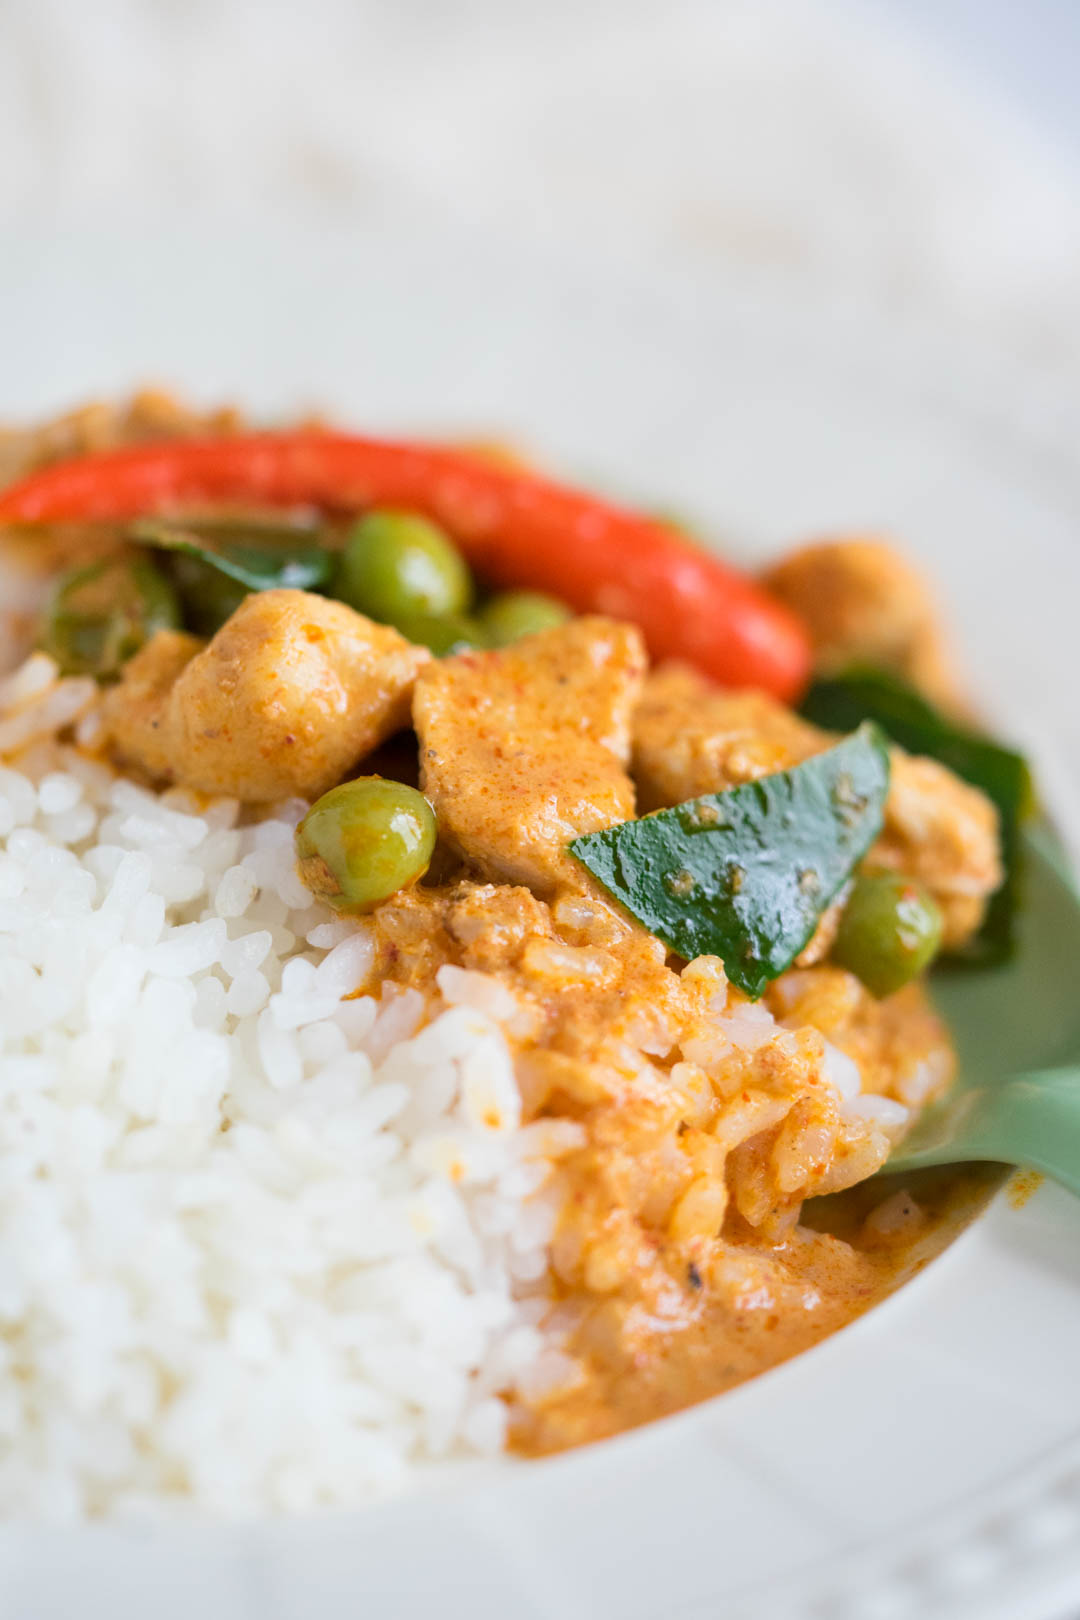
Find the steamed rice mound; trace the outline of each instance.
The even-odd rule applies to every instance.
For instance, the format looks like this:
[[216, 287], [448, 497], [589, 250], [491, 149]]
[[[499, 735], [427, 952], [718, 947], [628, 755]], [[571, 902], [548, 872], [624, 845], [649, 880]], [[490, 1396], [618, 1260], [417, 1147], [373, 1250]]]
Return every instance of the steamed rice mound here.
[[171, 1502], [232, 1515], [356, 1502], [399, 1485], [411, 1467], [438, 1457], [499, 1452], [507, 1429], [503, 1392], [531, 1373], [544, 1346], [537, 1325], [553, 1220], [552, 1167], [577, 1137], [554, 1123], [524, 1128], [507, 1042], [491, 1016], [437, 990], [355, 996], [372, 962], [370, 938], [313, 903], [293, 872], [292, 831], [302, 807], [289, 804], [255, 826], [239, 827], [237, 802], [144, 792], [55, 734], [58, 725], [94, 730], [94, 683], [61, 680], [39, 654], [0, 688], [0, 1517], [156, 1513]]
[[[244, 826], [236, 801], [152, 793], [116, 775], [96, 754], [98, 691], [36, 655], [0, 687], [0, 1437], [0, 1513], [51, 1517], [159, 1512], [171, 1502], [229, 1514], [355, 1504], [439, 1457], [498, 1453], [511, 1424], [521, 1443], [544, 1448], [594, 1434], [614, 1382], [705, 1286], [736, 1323], [765, 1303], [805, 1311], [807, 1286], [777, 1248], [807, 1193], [849, 1184], [874, 1170], [915, 1103], [948, 1078], [942, 1033], [920, 1004], [908, 1009], [926, 1050], [891, 1043], [885, 1017], [847, 975], [812, 969], [780, 981], [769, 1008], [745, 1004], [710, 958], [673, 972], [660, 949], [604, 908], [541, 901], [476, 885], [400, 896], [363, 924], [332, 919], [296, 879], [291, 838], [301, 803]], [[831, 1039], [802, 1022], [811, 997]]]

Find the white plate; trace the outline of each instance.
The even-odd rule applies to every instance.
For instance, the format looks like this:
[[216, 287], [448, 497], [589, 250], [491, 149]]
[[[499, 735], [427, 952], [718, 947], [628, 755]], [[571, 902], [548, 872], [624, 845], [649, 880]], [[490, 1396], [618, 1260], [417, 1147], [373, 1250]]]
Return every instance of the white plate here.
[[[267, 412], [321, 403], [373, 428], [507, 431], [569, 471], [702, 517], [749, 551], [832, 526], [888, 525], [934, 568], [987, 702], [1035, 749], [1067, 814], [1080, 758], [1074, 702], [1080, 484], [1076, 407], [1055, 380], [967, 350], [959, 339], [836, 309], [814, 309], [747, 285], [633, 287], [429, 222], [382, 219], [360, 231], [190, 219], [24, 234], [0, 255], [0, 412], [15, 418], [158, 377], [209, 400], [227, 393]], [[0, 1614], [16, 1620], [62, 1620], [79, 1611], [124, 1620], [324, 1620], [340, 1614], [562, 1620], [740, 1620], [881, 1620], [918, 1615], [924, 1620], [1050, 1620], [1080, 1598], [1080, 1204], [1047, 1187], [1018, 1210], [1005, 1197], [929, 1271], [878, 1310], [807, 1355], [732, 1394], [638, 1433], [552, 1462], [455, 1473], [421, 1494], [350, 1516], [264, 1526], [0, 1531]]]

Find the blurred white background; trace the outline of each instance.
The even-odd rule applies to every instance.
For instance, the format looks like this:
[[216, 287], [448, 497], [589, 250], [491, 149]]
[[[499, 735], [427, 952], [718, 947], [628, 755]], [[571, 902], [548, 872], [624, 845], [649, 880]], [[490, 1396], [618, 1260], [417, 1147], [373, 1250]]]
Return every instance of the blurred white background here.
[[1075, 84], [1080, 57], [1080, 5], [1068, 0], [772, 0], [305, 0], [0, 0], [0, 214], [9, 233], [25, 221], [118, 213], [130, 219], [152, 205], [297, 208], [360, 219], [389, 196], [636, 269], [658, 260], [702, 270], [745, 265], [889, 306], [927, 307], [1053, 366], [1080, 364], [1080, 126]]

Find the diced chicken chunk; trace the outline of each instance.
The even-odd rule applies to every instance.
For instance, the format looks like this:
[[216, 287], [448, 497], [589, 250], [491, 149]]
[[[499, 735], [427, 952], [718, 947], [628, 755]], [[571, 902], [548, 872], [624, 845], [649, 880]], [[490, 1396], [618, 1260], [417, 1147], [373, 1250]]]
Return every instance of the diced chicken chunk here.
[[189, 637], [155, 637], [126, 668], [123, 679], [105, 699], [106, 721], [115, 752], [151, 775], [209, 793], [235, 795], [247, 801], [266, 802], [290, 796], [314, 798], [349, 774], [366, 754], [407, 723], [414, 679], [430, 655], [386, 626], [373, 623], [341, 603], [301, 591], [284, 589], [251, 594], [204, 648]]
[[945, 650], [936, 607], [924, 580], [908, 561], [885, 543], [867, 537], [821, 541], [801, 547], [770, 568], [764, 583], [802, 618], [810, 632], [818, 668], [832, 673], [849, 665], [863, 663], [893, 669], [936, 700], [950, 707], [963, 706]]
[[[713, 686], [689, 667], [666, 664], [648, 676], [634, 719], [633, 769], [643, 808], [655, 809], [728, 788], [792, 766], [832, 745], [833, 737], [802, 720], [768, 695], [756, 692], [731, 692]], [[868, 864], [897, 870], [924, 883], [942, 908], [947, 945], [962, 944], [980, 925], [986, 902], [1002, 880], [996, 809], [987, 798], [934, 760], [913, 757], [894, 747], [891, 752], [892, 772], [883, 833], [868, 857]]]
[[474, 870], [491, 879], [524, 884], [542, 896], [565, 884], [582, 884], [582, 870], [565, 851], [571, 838], [629, 819], [634, 813], [634, 790], [627, 772], [631, 715], [644, 672], [645, 657], [640, 634], [631, 626], [586, 616], [532, 636], [501, 652], [465, 654], [424, 667], [417, 681], [413, 705], [414, 723], [420, 739], [421, 782], [439, 817], [441, 834]]
[[166, 720], [171, 694], [181, 674], [206, 645], [200, 638], [180, 631], [161, 630], [125, 666], [121, 682], [106, 691], [103, 708], [112, 746], [123, 762], [136, 765], [155, 780], [184, 780], [177, 774], [172, 731]]
[[943, 913], [945, 945], [959, 946], [976, 931], [984, 915], [986, 900], [1002, 882], [997, 811], [987, 797], [932, 758], [913, 757], [894, 747], [890, 790], [886, 805], [884, 829], [867, 862], [918, 878], [933, 893]]
[[766, 693], [753, 690], [730, 691], [714, 687], [690, 666], [668, 662], [648, 674], [633, 720], [633, 767], [641, 813], [672, 805], [703, 794], [717, 792], [786, 768], [822, 750], [823, 734]]

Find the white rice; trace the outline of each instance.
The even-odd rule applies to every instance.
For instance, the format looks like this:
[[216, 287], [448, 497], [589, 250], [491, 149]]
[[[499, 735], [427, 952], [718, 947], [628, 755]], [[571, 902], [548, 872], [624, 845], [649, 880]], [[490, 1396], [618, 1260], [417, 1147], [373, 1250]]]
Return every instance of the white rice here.
[[[499, 980], [445, 965], [433, 1001], [394, 987], [362, 995], [375, 955], [368, 929], [315, 904], [295, 873], [292, 832], [305, 806], [290, 802], [256, 826], [240, 827], [237, 802], [146, 792], [57, 738], [63, 728], [88, 743], [97, 731], [96, 689], [36, 654], [0, 684], [0, 1519], [156, 1516], [176, 1512], [242, 1515], [358, 1505], [439, 1460], [498, 1454], [505, 1444], [508, 1394], [535, 1401], [576, 1382], [582, 1369], [562, 1350], [547, 1292], [548, 1251], [561, 1196], [558, 1160], [583, 1142], [582, 1126], [561, 1118], [525, 1125], [509, 1047], [524, 1011]], [[764, 1006], [746, 1006], [680, 1045], [693, 1064], [789, 1038]], [[862, 1094], [858, 1065], [829, 1045], [823, 1073], [850, 1117], [889, 1135], [903, 1130], [909, 1111], [896, 1101]]]
[[183, 793], [146, 793], [56, 741], [55, 728], [74, 722], [91, 735], [93, 691], [34, 656], [0, 690], [0, 749], [22, 751], [0, 767], [0, 1518], [151, 1514], [182, 1509], [236, 1515], [352, 1504], [402, 1484], [419, 1464], [502, 1449], [507, 1411], [498, 1393], [567, 1374], [538, 1330], [557, 1189], [554, 1161], [579, 1141], [580, 1128], [562, 1120], [524, 1127], [502, 1022], [514, 1018], [513, 998], [484, 976], [444, 969], [441, 1000], [428, 1006], [415, 991], [347, 999], [369, 972], [373, 948], [365, 930], [314, 905], [293, 871], [292, 829], [303, 807], [294, 803], [254, 828], [237, 827], [237, 803], [221, 799], [200, 811]]

